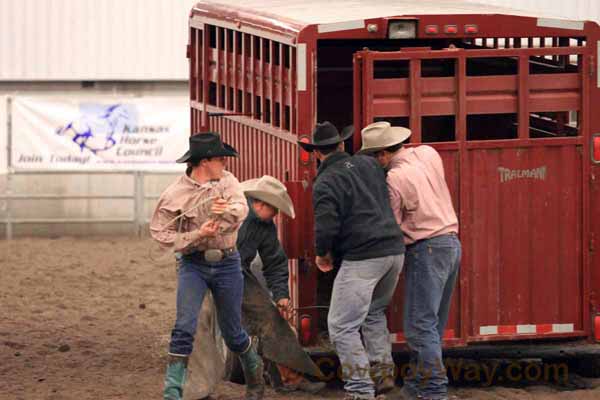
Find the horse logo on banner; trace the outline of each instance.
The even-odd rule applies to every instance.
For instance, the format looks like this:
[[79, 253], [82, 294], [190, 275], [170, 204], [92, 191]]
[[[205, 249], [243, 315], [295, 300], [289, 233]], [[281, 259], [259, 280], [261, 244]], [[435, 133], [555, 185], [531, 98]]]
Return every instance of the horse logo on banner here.
[[81, 106], [81, 116], [56, 130], [56, 134], [68, 137], [79, 146], [82, 152], [86, 149], [95, 154], [110, 149], [117, 144], [119, 137], [127, 125], [135, 125], [136, 115], [135, 109], [132, 105], [116, 104], [109, 105], [97, 104], [85, 104]]

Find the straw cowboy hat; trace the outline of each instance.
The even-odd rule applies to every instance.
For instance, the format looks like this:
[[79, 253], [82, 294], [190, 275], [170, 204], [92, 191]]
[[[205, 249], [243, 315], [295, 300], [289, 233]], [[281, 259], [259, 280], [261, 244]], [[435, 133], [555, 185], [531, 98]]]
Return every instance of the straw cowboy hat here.
[[189, 150], [175, 162], [179, 163], [183, 163], [194, 160], [200, 160], [205, 158], [220, 157], [237, 157], [238, 153], [233, 147], [226, 143], [222, 142], [220, 135], [214, 132], [203, 132], [189, 137]]
[[346, 140], [352, 136], [354, 132], [354, 127], [351, 125], [344, 128], [340, 134], [337, 128], [329, 121], [325, 121], [325, 122], [317, 124], [312, 133], [312, 143], [305, 143], [298, 140], [298, 144], [306, 151], [310, 152], [321, 147], [337, 144]]
[[376, 152], [403, 142], [411, 136], [411, 132], [409, 129], [402, 127], [392, 127], [389, 122], [381, 121], [383, 122], [376, 122], [366, 126], [361, 132], [363, 144], [360, 153]]
[[242, 189], [245, 195], [251, 198], [262, 201], [279, 210], [290, 217], [295, 219], [295, 213], [293, 203], [284, 184], [277, 179], [268, 175], [264, 175], [263, 177], [242, 182]]

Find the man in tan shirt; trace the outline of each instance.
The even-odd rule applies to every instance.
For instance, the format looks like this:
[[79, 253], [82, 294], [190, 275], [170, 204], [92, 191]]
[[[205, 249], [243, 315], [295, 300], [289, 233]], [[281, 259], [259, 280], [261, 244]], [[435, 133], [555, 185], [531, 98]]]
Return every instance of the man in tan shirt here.
[[241, 308], [244, 285], [240, 257], [236, 247], [237, 233], [248, 212], [248, 205], [240, 184], [232, 174], [224, 170], [227, 157], [237, 156], [235, 149], [223, 142], [217, 133], [207, 132], [190, 137], [190, 149], [178, 162], [189, 164], [186, 174], [180, 177], [163, 192], [159, 200], [150, 224], [151, 235], [163, 247], [173, 249], [178, 263], [177, 316], [172, 332], [169, 350], [170, 359], [166, 373], [163, 399], [168, 400], [182, 400], [188, 357], [192, 352], [199, 312], [207, 289], [212, 292], [217, 311], [218, 322], [226, 344], [231, 351], [238, 354], [244, 371], [247, 385], [246, 400], [261, 400], [264, 394], [263, 363], [256, 350], [256, 343], [251, 340], [241, 324]]
[[442, 359], [442, 337], [448, 318], [452, 294], [457, 280], [461, 254], [461, 245], [458, 239], [458, 221], [444, 175], [442, 160], [436, 150], [426, 145], [408, 148], [403, 147], [403, 143], [412, 135], [409, 129], [391, 126], [388, 122], [378, 122], [369, 125], [362, 130], [363, 145], [361, 152], [373, 154], [382, 166], [388, 170], [387, 179], [391, 205], [397, 222], [403, 231], [406, 248], [405, 270], [406, 282], [404, 306], [404, 333], [411, 352], [411, 370], [405, 379], [402, 392], [405, 399], [448, 400], [447, 386], [448, 382]]

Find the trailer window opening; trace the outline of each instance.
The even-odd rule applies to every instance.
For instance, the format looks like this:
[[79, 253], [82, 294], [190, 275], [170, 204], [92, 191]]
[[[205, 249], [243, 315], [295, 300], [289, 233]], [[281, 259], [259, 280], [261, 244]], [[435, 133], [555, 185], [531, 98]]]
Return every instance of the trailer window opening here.
[[436, 77], [451, 77], [455, 76], [456, 59], [424, 59], [421, 63], [421, 77], [425, 78]]
[[467, 76], [489, 76], [512, 75], [516, 75], [518, 72], [518, 59], [515, 57], [490, 57], [488, 58], [469, 58], [466, 63], [467, 67]]
[[517, 114], [513, 113], [509, 114], [492, 114], [470, 115], [467, 116], [467, 140], [498, 140], [515, 139], [518, 137], [517, 122]]
[[455, 129], [455, 115], [449, 115], [447, 116], [426, 116], [422, 117], [421, 127], [422, 131], [422, 143], [447, 142], [451, 142], [456, 140]]
[[375, 61], [373, 70], [374, 74], [374, 79], [384, 79], [405, 78], [409, 77], [409, 60], [394, 60], [392, 61]]
[[530, 113], [530, 138], [545, 138], [560, 137], [579, 136], [579, 115], [578, 111], [561, 111], [559, 112], [546, 112]]

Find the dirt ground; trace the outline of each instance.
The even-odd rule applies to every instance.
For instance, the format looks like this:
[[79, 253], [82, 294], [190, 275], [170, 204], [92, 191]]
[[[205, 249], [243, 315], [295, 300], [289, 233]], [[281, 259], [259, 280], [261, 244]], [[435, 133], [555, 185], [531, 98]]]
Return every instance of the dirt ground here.
[[[175, 272], [173, 265], [150, 261], [150, 240], [114, 239], [24, 239], [0, 242], [0, 400], [65, 400], [160, 399], [168, 336], [174, 316]], [[571, 399], [576, 400], [600, 399], [600, 380], [587, 380], [588, 390], [568, 390], [555, 386], [468, 388], [452, 388], [452, 393], [463, 399], [492, 400], [498, 399], [537, 400]], [[231, 400], [243, 398], [243, 387], [232, 384], [221, 384], [215, 398]], [[267, 399], [316, 398], [298, 394], [279, 395], [269, 390]], [[342, 390], [331, 388], [317, 398], [343, 398]], [[398, 398], [395, 393], [390, 398]]]

